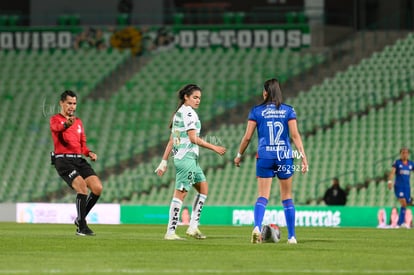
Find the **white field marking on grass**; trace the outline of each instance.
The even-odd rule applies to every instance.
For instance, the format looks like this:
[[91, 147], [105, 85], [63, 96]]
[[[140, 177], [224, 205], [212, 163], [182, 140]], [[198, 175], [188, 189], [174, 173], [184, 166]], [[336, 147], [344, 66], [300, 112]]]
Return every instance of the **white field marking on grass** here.
[[[95, 270], [97, 269], [89, 270], [69, 270], [51, 269], [49, 270], [41, 270], [41, 274], [66, 274], [70, 273], [85, 274], [124, 274], [168, 274], [189, 273], [198, 274], [215, 273], [219, 274], [226, 273], [248, 273], [255, 274], [263, 272], [277, 274], [281, 273], [282, 274], [290, 273], [295, 274], [299, 273], [314, 274], [339, 274], [337, 273], [346, 274], [385, 274], [391, 272], [394, 274], [413, 274], [411, 270], [347, 270], [343, 269], [327, 270], [306, 270], [278, 269], [259, 269], [245, 270], [247, 269], [237, 270], [234, 269], [230, 270], [206, 269], [166, 269], [162, 270], [144, 269], [105, 269]], [[38, 274], [39, 271], [25, 270], [4, 270], [0, 269], [0, 274]]]

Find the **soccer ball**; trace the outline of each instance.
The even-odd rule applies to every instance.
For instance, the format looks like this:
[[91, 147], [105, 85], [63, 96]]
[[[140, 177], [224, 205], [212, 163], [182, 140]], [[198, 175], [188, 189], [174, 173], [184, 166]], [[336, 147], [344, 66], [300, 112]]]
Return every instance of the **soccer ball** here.
[[271, 224], [267, 225], [264, 225], [262, 228], [261, 236], [262, 238], [262, 242], [271, 242], [276, 243], [280, 241], [281, 235], [279, 227], [275, 224]]

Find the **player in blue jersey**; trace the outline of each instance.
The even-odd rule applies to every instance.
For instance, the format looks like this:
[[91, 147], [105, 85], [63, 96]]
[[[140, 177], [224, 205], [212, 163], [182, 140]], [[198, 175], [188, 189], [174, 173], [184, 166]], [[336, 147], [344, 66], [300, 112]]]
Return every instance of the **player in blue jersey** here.
[[[391, 171], [389, 175], [388, 187], [391, 191], [393, 185], [395, 194], [400, 203], [399, 219], [397, 225], [400, 227], [409, 227], [409, 225], [405, 223], [405, 218], [407, 205], [411, 204], [410, 179], [410, 172], [414, 170], [414, 162], [409, 159], [409, 149], [404, 147], [405, 148], [400, 149], [400, 158], [393, 163]], [[395, 176], [395, 180], [393, 184], [393, 181]]]
[[[278, 177], [288, 232], [288, 244], [297, 244], [295, 232], [295, 209], [292, 197], [292, 177], [295, 171], [301, 170], [304, 174], [308, 169], [308, 165], [301, 137], [297, 127], [296, 114], [293, 107], [282, 103], [282, 94], [279, 83], [277, 79], [271, 79], [264, 82], [263, 99], [262, 103], [252, 108], [249, 114], [246, 131], [241, 141], [238, 154], [234, 160], [236, 166], [240, 165], [242, 155], [245, 151], [249, 144], [256, 128], [258, 133], [258, 146], [257, 151], [256, 174], [258, 182], [258, 197], [254, 209], [254, 228], [252, 234], [252, 243], [261, 243], [260, 235], [261, 228], [265, 211], [270, 195], [272, 180], [276, 175]], [[301, 165], [294, 165], [294, 158], [301, 158]], [[291, 137], [297, 150], [293, 152], [290, 142]]]

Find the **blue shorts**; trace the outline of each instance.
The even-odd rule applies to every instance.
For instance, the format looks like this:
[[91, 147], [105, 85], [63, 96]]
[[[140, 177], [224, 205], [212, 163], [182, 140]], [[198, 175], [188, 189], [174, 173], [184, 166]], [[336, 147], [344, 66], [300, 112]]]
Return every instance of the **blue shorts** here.
[[409, 203], [411, 199], [410, 188], [410, 186], [408, 185], [401, 186], [397, 185], [394, 185], [394, 190], [395, 196], [399, 199], [405, 198], [407, 203]]
[[293, 159], [280, 159], [282, 160], [274, 159], [262, 159], [258, 158], [256, 162], [256, 176], [263, 178], [272, 178], [276, 176], [280, 179], [287, 179], [294, 175], [295, 168]]

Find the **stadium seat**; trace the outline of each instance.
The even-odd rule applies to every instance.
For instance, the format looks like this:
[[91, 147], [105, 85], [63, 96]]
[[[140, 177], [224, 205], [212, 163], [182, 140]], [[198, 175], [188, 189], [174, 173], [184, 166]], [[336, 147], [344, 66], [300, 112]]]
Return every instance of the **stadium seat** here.
[[9, 24], [9, 17], [6, 15], [0, 15], [0, 26], [8, 26]]
[[234, 22], [234, 13], [232, 12], [227, 12], [223, 13], [223, 23], [226, 25], [233, 24]]
[[234, 15], [234, 23], [239, 25], [244, 23], [246, 15], [244, 12], [236, 12]]
[[71, 26], [76, 26], [80, 25], [80, 15], [78, 14], [72, 14], [68, 16], [67, 21], [68, 25]]
[[118, 26], [126, 26], [130, 23], [128, 23], [129, 19], [129, 14], [125, 13], [121, 13], [117, 15], [117, 17], [116, 22]]
[[286, 22], [289, 24], [296, 23], [298, 18], [298, 16], [296, 12], [288, 12], [285, 14], [286, 20]]
[[59, 15], [57, 20], [57, 24], [60, 26], [67, 26], [68, 24], [69, 16], [66, 14], [61, 14], [63, 15]]
[[182, 13], [174, 13], [173, 16], [173, 21], [174, 25], [179, 25], [183, 24], [184, 18], [184, 14]]
[[16, 15], [12, 14], [14, 15], [9, 15], [8, 18], [8, 25], [12, 27], [17, 26], [20, 24], [20, 16], [18, 15]]

